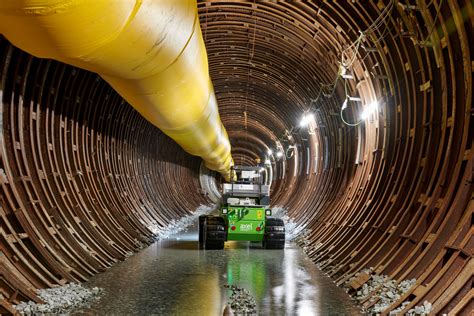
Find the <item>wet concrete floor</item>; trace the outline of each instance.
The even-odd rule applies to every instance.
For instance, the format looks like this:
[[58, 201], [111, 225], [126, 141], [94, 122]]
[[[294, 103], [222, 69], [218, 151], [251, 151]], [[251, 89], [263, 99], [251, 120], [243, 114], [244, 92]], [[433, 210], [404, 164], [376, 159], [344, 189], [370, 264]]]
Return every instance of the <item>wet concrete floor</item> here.
[[105, 292], [101, 299], [88, 308], [79, 313], [107, 315], [131, 315], [221, 315], [228, 298], [231, 293], [224, 285], [235, 285], [248, 289], [255, 298], [259, 315], [359, 315], [360, 311], [346, 293], [320, 272], [298, 246], [288, 242], [284, 250], [263, 250], [260, 244], [245, 242], [227, 242], [224, 250], [198, 250], [197, 229], [193, 226], [186, 232], [181, 233], [163, 241], [159, 241], [124, 261], [117, 264], [109, 270], [90, 279], [85, 285], [90, 286], [98, 286], [104, 288]]

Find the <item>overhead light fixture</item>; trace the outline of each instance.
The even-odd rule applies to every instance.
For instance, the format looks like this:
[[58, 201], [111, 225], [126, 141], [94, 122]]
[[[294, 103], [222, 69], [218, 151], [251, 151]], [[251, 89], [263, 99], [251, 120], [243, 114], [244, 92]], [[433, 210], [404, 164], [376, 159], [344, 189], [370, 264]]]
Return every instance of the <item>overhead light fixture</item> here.
[[283, 156], [283, 152], [282, 151], [278, 151], [276, 154], [277, 157], [280, 158]]
[[307, 125], [313, 120], [314, 120], [314, 114], [310, 113], [304, 115], [303, 116], [300, 122], [300, 126], [303, 127]]
[[361, 114], [360, 117], [361, 120], [365, 120], [373, 113], [378, 109], [378, 103], [379, 102], [375, 101], [373, 102], [367, 106], [365, 108]]
[[264, 165], [271, 165], [271, 163], [270, 159], [267, 158], [264, 163], [266, 164]]
[[267, 152], [269, 154], [267, 155], [272, 155], [273, 154], [273, 150], [269, 148]]

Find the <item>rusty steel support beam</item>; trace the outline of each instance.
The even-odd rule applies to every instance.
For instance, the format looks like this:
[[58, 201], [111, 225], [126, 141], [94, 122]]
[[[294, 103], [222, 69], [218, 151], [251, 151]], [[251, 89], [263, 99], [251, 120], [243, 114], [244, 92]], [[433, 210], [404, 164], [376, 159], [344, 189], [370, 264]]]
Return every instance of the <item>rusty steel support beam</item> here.
[[[417, 278], [416, 286], [387, 310], [395, 309], [405, 300], [412, 301], [407, 309], [429, 300], [438, 314], [454, 310], [465, 314], [472, 305], [469, 301], [472, 279], [468, 272], [472, 267], [472, 182], [473, 160], [472, 144], [474, 132], [472, 94], [473, 49], [472, 42], [473, 7], [469, 1], [417, 1], [416, 10], [408, 10], [397, 3], [379, 29], [367, 36], [356, 57], [352, 71], [355, 79], [347, 82], [350, 95], [363, 97], [374, 95], [383, 98], [384, 104], [377, 116], [357, 128], [346, 127], [337, 115], [344, 100], [343, 84], [338, 83], [334, 97], [320, 98], [312, 110], [318, 118], [315, 130], [310, 135], [304, 130], [295, 132], [294, 137], [301, 159], [289, 159], [272, 187], [277, 204], [285, 206], [296, 220], [312, 230], [310, 255], [315, 262], [327, 262], [323, 267], [340, 285], [364, 268], [373, 267], [378, 274], [386, 274], [397, 280]], [[390, 1], [302, 3], [289, 2], [267, 3], [201, 1], [199, 7], [202, 27], [209, 55], [211, 75], [226, 126], [230, 135], [239, 134], [239, 139], [246, 139], [265, 151], [255, 137], [270, 145], [298, 122], [320, 90], [320, 83], [331, 83], [338, 69], [341, 52], [359, 37], [358, 30], [365, 30], [381, 13]], [[244, 142], [230, 138], [235, 150]], [[243, 126], [243, 111], [247, 112], [247, 131]], [[353, 108], [352, 118], [357, 116], [358, 110]], [[283, 167], [281, 160], [276, 165], [277, 169]]]
[[[410, 300], [407, 310], [426, 301], [433, 303], [433, 312], [466, 314], [472, 308], [473, 198], [473, 165], [474, 109], [472, 98], [474, 59], [472, 2], [450, 0], [418, 1], [410, 8], [397, 1], [387, 17], [367, 34], [357, 52], [350, 46], [381, 14], [390, 3], [386, 1], [293, 2], [198, 1], [198, 11], [220, 114], [229, 135], [235, 160], [254, 165], [256, 158], [265, 159], [268, 148], [296, 146], [295, 158], [272, 158], [273, 176], [272, 192], [274, 204], [286, 207], [293, 218], [310, 230], [308, 255], [341, 285], [365, 268], [373, 267], [376, 273], [385, 274], [396, 280], [417, 279], [415, 286], [385, 312], [398, 308], [403, 301]], [[2, 112], [0, 178], [2, 186], [0, 260], [4, 262], [0, 287], [5, 299], [0, 305], [6, 310], [20, 300], [35, 299], [34, 289], [86, 278], [105, 269], [152, 238], [154, 228], [181, 216], [205, 201], [199, 186], [199, 161], [183, 152], [166, 137], [142, 118], [96, 75], [55, 62], [36, 59], [13, 47], [4, 38], [1, 42], [0, 61]], [[379, 110], [356, 128], [342, 123], [339, 112], [347, 93], [365, 100], [381, 99]], [[341, 51], [355, 59], [350, 70], [353, 79], [338, 80], [332, 90], [321, 84], [331, 84], [340, 69]], [[348, 120], [357, 120], [364, 103], [351, 102], [345, 114]], [[310, 130], [297, 127], [304, 112], [311, 111], [316, 119]], [[374, 303], [365, 300], [366, 308]]]
[[154, 230], [188, 213], [207, 200], [199, 194], [199, 184], [196, 174], [201, 160], [185, 153], [170, 139], [143, 118], [97, 75], [53, 61], [37, 59], [11, 46], [5, 39], [0, 39], [2, 132], [1, 139], [0, 182], [2, 186], [0, 256], [2, 262], [1, 293], [6, 299], [1, 306], [7, 306], [26, 299], [36, 299], [35, 289], [73, 281], [81, 281], [108, 268], [114, 263], [125, 258], [128, 252], [138, 250], [153, 240]]

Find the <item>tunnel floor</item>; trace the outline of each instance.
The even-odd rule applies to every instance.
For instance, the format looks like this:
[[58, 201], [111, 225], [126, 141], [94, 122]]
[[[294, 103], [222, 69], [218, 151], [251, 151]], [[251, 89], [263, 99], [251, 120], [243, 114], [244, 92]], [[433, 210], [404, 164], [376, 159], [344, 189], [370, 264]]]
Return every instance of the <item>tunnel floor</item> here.
[[231, 293], [224, 285], [235, 285], [249, 290], [256, 300], [258, 313], [268, 315], [356, 315], [361, 313], [345, 292], [319, 271], [298, 246], [288, 242], [284, 250], [262, 250], [260, 245], [244, 242], [227, 242], [225, 251], [205, 250], [198, 250], [196, 225], [189, 228], [189, 230], [173, 236], [167, 240], [157, 242], [123, 262], [117, 264], [109, 270], [90, 279], [85, 285], [103, 287], [105, 292], [101, 299], [88, 308], [80, 310], [80, 313], [93, 314], [148, 314], [181, 315], [221, 315]]

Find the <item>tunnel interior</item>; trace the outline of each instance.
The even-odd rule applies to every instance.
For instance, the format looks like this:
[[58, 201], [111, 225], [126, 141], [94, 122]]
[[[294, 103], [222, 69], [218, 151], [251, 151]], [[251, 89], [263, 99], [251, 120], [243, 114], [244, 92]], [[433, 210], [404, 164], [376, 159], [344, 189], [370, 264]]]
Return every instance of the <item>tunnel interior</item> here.
[[[235, 164], [248, 165], [264, 164], [272, 182], [272, 205], [286, 208], [290, 217], [308, 231], [306, 253], [341, 286], [349, 281], [365, 283], [363, 269], [372, 268], [374, 273], [388, 275], [395, 280], [416, 279], [416, 284], [406, 295], [412, 307], [426, 300], [433, 303], [434, 313], [467, 313], [472, 306], [473, 203], [472, 198], [474, 115], [472, 99], [473, 45], [473, 7], [471, 1], [433, 0], [429, 1], [275, 2], [243, 2], [197, 1], [199, 17], [221, 119], [229, 135]], [[52, 60], [37, 58], [11, 45], [6, 38], [0, 38], [0, 125], [1, 238], [0, 311], [11, 311], [13, 305], [26, 300], [39, 301], [34, 290], [75, 281], [84, 281], [153, 242], [157, 229], [194, 211], [200, 205], [215, 202], [209, 189], [200, 182], [203, 171], [200, 159], [183, 151], [177, 144], [141, 116], [98, 75]], [[223, 180], [217, 175], [213, 180], [218, 184]], [[299, 121], [306, 115], [304, 127]], [[397, 308], [403, 299], [390, 307]]]

